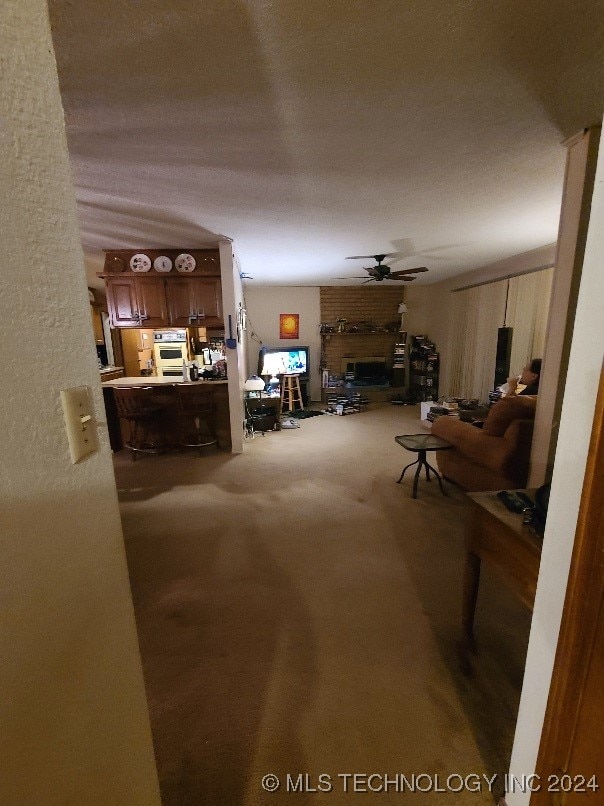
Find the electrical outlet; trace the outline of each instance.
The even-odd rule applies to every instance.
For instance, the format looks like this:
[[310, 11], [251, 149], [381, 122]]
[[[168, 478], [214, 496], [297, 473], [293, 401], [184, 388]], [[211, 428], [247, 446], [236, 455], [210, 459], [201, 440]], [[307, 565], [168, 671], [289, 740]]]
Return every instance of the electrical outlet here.
[[97, 426], [93, 408], [90, 386], [81, 386], [60, 391], [72, 463], [78, 462], [98, 449]]

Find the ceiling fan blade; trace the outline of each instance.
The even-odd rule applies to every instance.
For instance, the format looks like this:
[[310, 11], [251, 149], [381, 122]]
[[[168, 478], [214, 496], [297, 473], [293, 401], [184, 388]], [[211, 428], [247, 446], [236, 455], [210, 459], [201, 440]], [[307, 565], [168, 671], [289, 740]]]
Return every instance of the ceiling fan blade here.
[[396, 255], [396, 253], [392, 253], [384, 254], [386, 253], [382, 253], [375, 255], [351, 256], [346, 257], [345, 259], [374, 259], [377, 261], [379, 257], [383, 260], [389, 257], [392, 257]]
[[330, 279], [336, 280], [340, 280], [359, 279], [366, 279], [366, 277], [364, 276], [354, 276], [350, 277], [335, 277]]
[[407, 282], [415, 280], [417, 278], [414, 276], [394, 276], [393, 274], [389, 274], [384, 277], [384, 279], [396, 281], [400, 281]]
[[376, 281], [376, 278], [372, 277], [366, 280], [362, 283], [360, 284], [365, 284], [371, 282]]
[[398, 276], [398, 277], [406, 275], [420, 273], [428, 271], [427, 267], [418, 267], [410, 269], [403, 270], [399, 270], [394, 272], [390, 272], [390, 276]]

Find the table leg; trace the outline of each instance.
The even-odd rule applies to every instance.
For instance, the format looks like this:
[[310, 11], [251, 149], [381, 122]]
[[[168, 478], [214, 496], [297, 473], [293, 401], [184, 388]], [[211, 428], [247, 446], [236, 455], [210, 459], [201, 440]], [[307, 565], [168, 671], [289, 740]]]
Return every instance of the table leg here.
[[441, 493], [447, 497], [447, 493], [443, 486], [441, 477], [434, 467], [430, 465], [426, 462], [426, 472], [428, 475], [428, 467], [437, 479], [440, 487]]
[[419, 450], [417, 463], [418, 465], [414, 478], [412, 498], [416, 499], [417, 497], [418, 482], [421, 471], [422, 466], [427, 464], [426, 461], [426, 450]]
[[467, 550], [463, 582], [462, 621], [464, 647], [469, 650], [474, 650], [474, 634], [473, 629], [475, 612], [480, 580], [481, 562], [480, 557], [470, 550]]
[[412, 466], [418, 463], [419, 459], [404, 467], [398, 480], [397, 483], [401, 482], [407, 469]]

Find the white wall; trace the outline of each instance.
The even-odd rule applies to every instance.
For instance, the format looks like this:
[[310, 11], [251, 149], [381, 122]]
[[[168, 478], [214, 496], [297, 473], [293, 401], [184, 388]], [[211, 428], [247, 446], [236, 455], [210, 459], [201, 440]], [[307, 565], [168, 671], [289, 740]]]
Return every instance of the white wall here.
[[[260, 344], [252, 338], [252, 328], [266, 347], [294, 347], [298, 344], [310, 346], [310, 395], [313, 401], [321, 398], [321, 380], [319, 370], [321, 343], [319, 334], [320, 316], [320, 287], [290, 287], [258, 286], [248, 283], [244, 290], [248, 316], [248, 374], [256, 374]], [[279, 313], [298, 313], [300, 317], [300, 338], [296, 340], [279, 340]]]
[[[604, 357], [604, 317], [601, 312], [604, 295], [604, 274], [602, 270], [602, 256], [604, 252], [604, 147], [600, 140], [600, 151], [584, 262], [579, 293], [552, 483], [551, 494], [523, 687], [510, 771], [515, 776], [534, 773], [551, 678], [562, 613], [594, 413], [596, 394]], [[517, 793], [508, 795], [506, 799], [509, 806], [529, 806], [529, 795]]]
[[71, 465], [60, 403], [60, 390], [82, 384], [92, 386], [97, 417], [104, 416], [68, 159], [53, 48], [44, 0], [4, 0], [0, 28], [1, 70], [0, 169], [0, 230], [2, 234], [0, 277], [0, 326], [2, 334], [0, 418], [3, 424], [0, 463], [2, 503], [0, 510], [2, 624], [0, 678], [2, 721], [0, 736], [0, 798], [4, 804], [159, 804], [159, 795], [110, 453], [106, 428], [100, 427], [101, 450], [78, 465]]

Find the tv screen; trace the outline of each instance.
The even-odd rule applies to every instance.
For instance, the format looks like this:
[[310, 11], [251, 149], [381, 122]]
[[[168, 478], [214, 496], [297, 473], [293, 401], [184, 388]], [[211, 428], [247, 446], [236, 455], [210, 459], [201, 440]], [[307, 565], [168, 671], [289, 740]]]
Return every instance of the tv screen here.
[[259, 357], [259, 375], [265, 375], [294, 374], [307, 375], [309, 370], [309, 347], [298, 347], [288, 350], [281, 348], [262, 348]]

